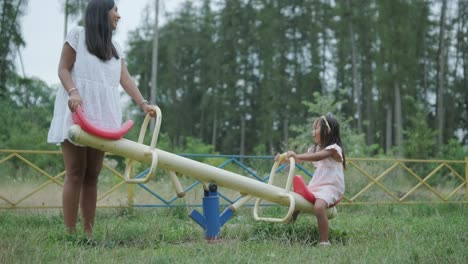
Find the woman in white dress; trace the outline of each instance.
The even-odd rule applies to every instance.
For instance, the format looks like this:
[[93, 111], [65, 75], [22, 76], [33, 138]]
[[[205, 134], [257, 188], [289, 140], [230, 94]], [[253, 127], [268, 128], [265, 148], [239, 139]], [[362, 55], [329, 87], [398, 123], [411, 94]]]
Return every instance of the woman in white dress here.
[[85, 16], [85, 26], [73, 28], [68, 34], [64, 42], [60, 59], [58, 74], [63, 87], [59, 89], [55, 100], [54, 113], [48, 136], [48, 143], [61, 144], [66, 173], [66, 177], [62, 197], [65, 226], [69, 232], [75, 232], [79, 208], [80, 206], [84, 231], [90, 236], [92, 236], [96, 207], [98, 177], [102, 167], [104, 152], [93, 148], [73, 144], [68, 138], [68, 130], [73, 123], [71, 115], [79, 105], [83, 108], [87, 117], [92, 124], [107, 129], [117, 129], [121, 127], [122, 114], [118, 89], [120, 84], [126, 92], [141, 108], [146, 113], [155, 116], [152, 106], [143, 97], [127, 69], [123, 54], [118, 44], [112, 40], [112, 33], [116, 28], [120, 17], [118, 9], [113, 0], [91, 0], [87, 6]]

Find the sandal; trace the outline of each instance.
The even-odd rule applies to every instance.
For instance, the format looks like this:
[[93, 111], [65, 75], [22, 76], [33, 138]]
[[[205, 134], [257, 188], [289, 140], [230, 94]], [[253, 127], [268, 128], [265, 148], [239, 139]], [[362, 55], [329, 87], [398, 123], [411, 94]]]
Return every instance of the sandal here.
[[328, 241], [321, 241], [319, 244], [320, 247], [324, 247], [331, 246], [331, 243]]

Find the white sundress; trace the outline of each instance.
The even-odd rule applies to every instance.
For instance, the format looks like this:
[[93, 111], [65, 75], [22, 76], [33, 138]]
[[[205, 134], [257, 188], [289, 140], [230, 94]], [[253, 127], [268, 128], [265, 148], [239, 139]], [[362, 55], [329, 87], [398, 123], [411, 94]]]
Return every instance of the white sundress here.
[[[316, 168], [317, 168], [313, 175], [313, 176], [308, 185], [309, 190], [313, 193], [315, 197], [325, 200], [329, 206], [337, 202], [340, 197], [344, 194], [345, 188], [343, 166], [342, 162], [334, 160], [331, 156], [327, 158], [313, 163]], [[333, 149], [337, 151], [337, 152], [343, 161], [342, 148], [336, 144], [332, 144], [324, 149]]]
[[[74, 27], [68, 34], [65, 39], [64, 43], [68, 43], [76, 52], [76, 58], [71, 73], [72, 79], [75, 86], [78, 90], [83, 101], [83, 108], [86, 116], [92, 124], [107, 129], [116, 129], [120, 128], [122, 121], [122, 112], [120, 102], [119, 88], [121, 73], [121, 59], [124, 59], [119, 44], [113, 41], [114, 46], [118, 53], [120, 59], [113, 58], [104, 62], [88, 51], [85, 41], [85, 29], [82, 27]], [[53, 117], [49, 131], [47, 142], [52, 143], [59, 144], [68, 138], [68, 130], [73, 124], [71, 113], [68, 106], [69, 95], [61, 85], [57, 92], [55, 101]]]

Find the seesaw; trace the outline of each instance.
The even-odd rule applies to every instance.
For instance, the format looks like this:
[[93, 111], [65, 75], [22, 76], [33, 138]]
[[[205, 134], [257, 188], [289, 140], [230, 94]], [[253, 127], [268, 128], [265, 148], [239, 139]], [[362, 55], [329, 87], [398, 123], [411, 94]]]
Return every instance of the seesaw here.
[[[141, 129], [138, 142], [122, 138], [116, 140], [90, 134], [77, 124], [73, 125], [68, 131], [69, 139], [76, 143], [88, 146], [125, 157], [129, 160], [125, 171], [125, 178], [128, 183], [143, 183], [148, 182], [156, 170], [156, 166], [169, 172], [173, 184], [178, 196], [183, 197], [184, 193], [180, 183], [177, 178], [177, 174], [189, 176], [197, 179], [204, 183], [210, 183], [208, 187], [205, 185], [205, 196], [203, 200], [204, 216], [194, 210], [190, 215], [205, 231], [205, 236], [208, 241], [216, 241], [219, 237], [220, 227], [242, 206], [255, 197], [257, 197], [253, 211], [253, 216], [255, 220], [281, 223], [288, 222], [295, 210], [304, 212], [313, 213], [313, 205], [302, 196], [294, 192], [290, 191], [295, 169], [295, 160], [290, 157], [290, 168], [285, 189], [272, 185], [277, 169], [286, 156], [285, 152], [281, 155], [279, 160], [275, 162], [270, 173], [270, 180], [266, 183], [190, 159], [162, 150], [155, 148], [161, 123], [161, 110], [155, 106], [156, 122], [150, 146], [142, 144], [150, 118], [150, 115], [146, 116]], [[262, 199], [289, 207], [287, 214], [282, 218], [263, 218], [258, 215], [258, 210]], [[242, 196], [239, 200], [232, 204], [219, 216], [219, 200], [217, 194], [217, 186], [222, 186], [240, 192]], [[145, 178], [132, 178], [132, 166], [133, 160], [150, 165], [150, 169]], [[336, 207], [327, 208], [327, 213], [329, 220], [336, 215]], [[97, 127], [91, 125], [87, 130], [99, 135], [103, 131]], [[74, 118], [86, 118], [82, 115]]]

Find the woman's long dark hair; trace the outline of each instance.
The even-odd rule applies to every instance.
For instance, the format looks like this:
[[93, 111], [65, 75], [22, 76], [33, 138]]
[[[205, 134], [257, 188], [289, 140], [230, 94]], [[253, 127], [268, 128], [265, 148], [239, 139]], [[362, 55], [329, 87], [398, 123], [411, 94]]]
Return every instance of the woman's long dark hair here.
[[[343, 163], [343, 167], [346, 168], [346, 164], [345, 151], [341, 140], [340, 133], [340, 126], [337, 120], [331, 115], [327, 114], [328, 116], [320, 117], [314, 121], [314, 127], [318, 123], [320, 127], [320, 142], [322, 142], [320, 149], [324, 149], [328, 146], [333, 145], [331, 144], [336, 144], [341, 147], [342, 151]], [[317, 150], [317, 146], [315, 146], [315, 150]]]
[[119, 59], [118, 54], [112, 42], [112, 26], [109, 18], [108, 13], [115, 5], [114, 0], [91, 0], [86, 7], [84, 27], [85, 25], [86, 42], [87, 48], [89, 52], [104, 61], [110, 60], [112, 57]]

